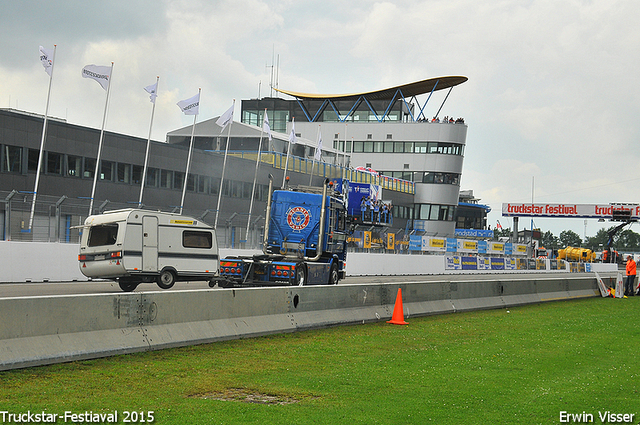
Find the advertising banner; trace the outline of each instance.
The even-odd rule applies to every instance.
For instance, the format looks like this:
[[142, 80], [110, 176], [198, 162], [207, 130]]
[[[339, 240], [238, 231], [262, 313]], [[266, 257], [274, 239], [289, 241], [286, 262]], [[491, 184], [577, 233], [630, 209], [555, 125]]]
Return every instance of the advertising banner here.
[[395, 249], [395, 234], [393, 233], [388, 233], [387, 236], [387, 249], [391, 250]]
[[444, 238], [436, 238], [430, 237], [432, 238], [426, 238], [422, 239], [428, 241], [428, 245], [426, 251], [445, 251], [446, 247], [446, 239]]
[[478, 251], [478, 242], [476, 241], [458, 239], [457, 242], [457, 251], [460, 252], [473, 253], [477, 253]]
[[504, 243], [490, 242], [488, 244], [488, 253], [499, 254], [503, 254], [504, 252]]
[[412, 251], [421, 251], [422, 249], [422, 237], [420, 236], [414, 235], [410, 235], [409, 242], [409, 250]]
[[491, 270], [504, 270], [505, 268], [505, 263], [504, 258], [492, 257], [490, 258], [491, 262]]
[[445, 256], [445, 269], [448, 270], [460, 270], [461, 268], [461, 260], [460, 256]]
[[461, 264], [462, 270], [477, 270], [478, 268], [478, 257], [472, 256], [463, 256], [461, 260], [462, 262]]
[[640, 205], [636, 204], [555, 204], [533, 203], [502, 203], [502, 216], [509, 217], [551, 217], [612, 219], [614, 212], [629, 212], [631, 220], [640, 218]]
[[494, 234], [493, 230], [471, 229], [455, 229], [454, 234], [456, 237], [469, 238], [469, 237], [476, 238], [493, 238]]
[[363, 234], [363, 248], [371, 248], [371, 231], [364, 231]]

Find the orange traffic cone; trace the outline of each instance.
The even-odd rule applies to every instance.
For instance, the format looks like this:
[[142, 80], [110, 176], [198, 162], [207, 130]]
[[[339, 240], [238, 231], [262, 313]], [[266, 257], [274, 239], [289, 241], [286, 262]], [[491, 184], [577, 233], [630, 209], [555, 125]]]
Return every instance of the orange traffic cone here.
[[399, 325], [408, 325], [408, 323], [404, 321], [402, 297], [401, 288], [399, 288], [397, 294], [392, 319], [386, 323], [389, 323]]

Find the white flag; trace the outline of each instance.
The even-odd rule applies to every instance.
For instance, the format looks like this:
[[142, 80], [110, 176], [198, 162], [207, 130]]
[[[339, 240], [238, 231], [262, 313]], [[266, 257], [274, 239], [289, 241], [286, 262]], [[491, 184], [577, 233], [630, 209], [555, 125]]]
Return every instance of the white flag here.
[[232, 105], [225, 113], [220, 116], [216, 122], [218, 126], [222, 127], [222, 131], [228, 124], [232, 122], [233, 118], [234, 108], [234, 104], [232, 104]]
[[49, 49], [45, 49], [43, 46], [39, 46], [40, 58], [41, 61], [46, 73], [50, 76], [52, 75], [53, 61], [53, 50]]
[[188, 99], [180, 101], [177, 104], [182, 111], [186, 115], [196, 115], [199, 113], [200, 91], [198, 94]]
[[100, 84], [103, 89], [107, 90], [110, 80], [111, 66], [97, 66], [92, 64], [85, 66], [82, 70], [82, 78], [90, 78], [96, 81]]
[[295, 144], [297, 143], [297, 139], [295, 133], [295, 122], [293, 117], [292, 120], [292, 129], [289, 138], [289, 140], [291, 144]]
[[314, 155], [314, 159], [318, 161], [322, 160], [321, 159], [322, 145], [322, 140], [321, 133], [319, 133], [319, 138], [318, 142]]
[[265, 110], [263, 125], [263, 131], [267, 132], [270, 142], [272, 139], [272, 135], [269, 123], [268, 117]]
[[150, 101], [154, 104], [157, 97], [157, 92], [158, 82], [155, 83], [155, 84], [144, 87], [144, 90], [148, 92], [150, 95]]

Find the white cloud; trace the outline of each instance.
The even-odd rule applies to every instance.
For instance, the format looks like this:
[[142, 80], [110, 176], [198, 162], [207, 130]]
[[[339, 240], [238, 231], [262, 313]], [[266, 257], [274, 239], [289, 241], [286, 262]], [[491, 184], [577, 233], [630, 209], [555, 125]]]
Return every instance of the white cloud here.
[[[268, 95], [272, 61], [278, 63], [279, 87], [300, 92], [345, 93], [373, 90], [442, 75], [465, 75], [469, 81], [453, 89], [440, 114], [464, 117], [469, 126], [462, 189], [471, 189], [496, 210], [502, 202], [531, 198], [531, 180], [535, 177], [536, 197], [551, 202], [637, 202], [635, 169], [638, 161], [640, 81], [633, 74], [640, 66], [640, 30], [636, 23], [640, 14], [635, 0], [504, 0], [498, 1], [442, 0], [363, 1], [359, 2], [246, 0], [113, 1], [94, 6], [74, 1], [53, 4], [28, 0], [7, 4], [0, 19], [0, 34], [4, 42], [0, 50], [0, 107], [11, 107], [44, 114], [48, 79], [37, 57], [37, 47], [58, 44], [50, 113], [77, 125], [100, 127], [105, 92], [79, 76], [84, 64], [115, 65], [107, 130], [147, 138], [151, 105], [143, 88], [161, 76], [152, 138], [163, 141], [167, 132], [191, 123], [174, 104], [202, 89], [201, 121], [226, 111], [231, 101]], [[444, 99], [442, 91], [433, 97], [425, 111], [431, 117]]]

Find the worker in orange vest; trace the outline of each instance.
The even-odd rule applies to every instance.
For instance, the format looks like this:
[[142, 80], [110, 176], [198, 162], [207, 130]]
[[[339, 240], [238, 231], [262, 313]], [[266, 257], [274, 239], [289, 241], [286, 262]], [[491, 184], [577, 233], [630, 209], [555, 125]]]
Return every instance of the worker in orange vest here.
[[636, 263], [631, 255], [627, 256], [626, 272], [627, 278], [625, 284], [624, 295], [631, 296], [635, 295], [634, 287], [634, 283], [636, 275]]

